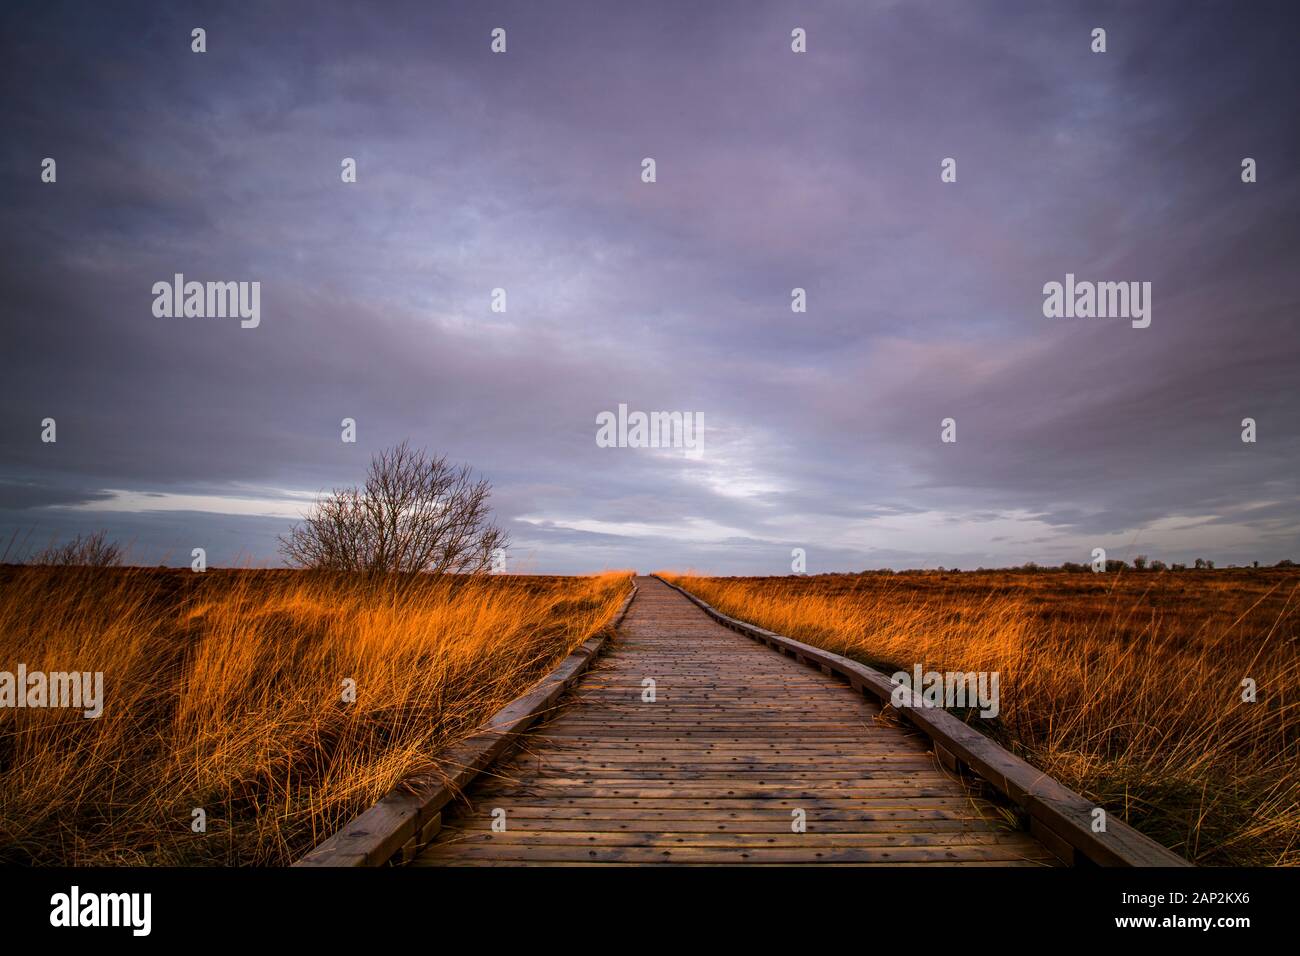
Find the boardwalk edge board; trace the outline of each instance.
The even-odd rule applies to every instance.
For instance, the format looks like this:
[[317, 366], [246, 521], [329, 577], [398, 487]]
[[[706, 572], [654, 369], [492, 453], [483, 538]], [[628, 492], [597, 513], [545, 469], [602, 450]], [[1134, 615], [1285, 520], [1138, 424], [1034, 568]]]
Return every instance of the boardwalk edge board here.
[[381, 866], [397, 858], [402, 862], [409, 861], [440, 831], [442, 809], [459, 795], [482, 771], [513, 748], [519, 735], [551, 708], [598, 655], [627, 612], [638, 590], [633, 580], [632, 587], [609, 624], [578, 647], [534, 687], [501, 709], [474, 735], [450, 748], [440, 759], [444, 766], [458, 768], [444, 780], [401, 783], [376, 803], [294, 863], [293, 867], [354, 867]]
[[[1109, 814], [1104, 833], [1091, 830], [1095, 804], [1034, 767], [942, 709], [917, 706], [896, 710], [932, 740], [937, 758], [951, 770], [972, 772], [1013, 802], [1026, 815], [1029, 831], [1066, 863], [1129, 867], [1189, 867], [1189, 861]], [[676, 584], [654, 574], [655, 578], [684, 595], [717, 622], [830, 675], [844, 678], [859, 692], [869, 693], [887, 706], [896, 687], [887, 675], [858, 662], [728, 616]]]

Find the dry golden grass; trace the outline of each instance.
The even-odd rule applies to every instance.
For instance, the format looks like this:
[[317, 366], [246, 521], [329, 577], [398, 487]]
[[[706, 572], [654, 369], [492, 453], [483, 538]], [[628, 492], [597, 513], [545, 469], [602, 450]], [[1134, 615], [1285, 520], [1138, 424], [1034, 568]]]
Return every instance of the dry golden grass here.
[[[974, 717], [969, 721], [1039, 767], [1199, 864], [1300, 864], [1300, 576], [1293, 571], [1224, 571], [1171, 573], [929, 573], [766, 578], [711, 578], [665, 575], [724, 612], [893, 673], [920, 663], [926, 670], [1000, 671], [1001, 713], [993, 722]], [[1258, 703], [1242, 702], [1242, 680], [1251, 676], [1258, 684]]]
[[[356, 578], [284, 571], [192, 572], [0, 567], [0, 670], [103, 671], [105, 712], [95, 720], [66, 709], [0, 709], [0, 862], [50, 864], [287, 864], [410, 774], [437, 770], [437, 755], [531, 685], [590, 634], [607, 625], [629, 587], [626, 573], [583, 578], [496, 577], [368, 585]], [[194, 807], [207, 811], [207, 833], [190, 830]], [[343, 681], [356, 681], [356, 703], [343, 703]]]

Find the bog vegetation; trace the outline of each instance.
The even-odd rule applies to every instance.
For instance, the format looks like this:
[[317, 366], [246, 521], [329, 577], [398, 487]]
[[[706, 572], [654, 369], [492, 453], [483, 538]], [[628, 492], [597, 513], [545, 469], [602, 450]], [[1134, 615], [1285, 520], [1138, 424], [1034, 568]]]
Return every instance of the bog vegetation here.
[[626, 574], [566, 578], [448, 575], [367, 575], [290, 571], [188, 571], [0, 565], [0, 670], [99, 671], [104, 675], [104, 713], [94, 720], [68, 709], [0, 708], [0, 864], [287, 864], [409, 775], [439, 772], [438, 754], [532, 684], [589, 635], [607, 625], [629, 587]]
[[[721, 611], [884, 670], [999, 671], [1002, 709], [996, 720], [969, 720], [1021, 756], [1198, 864], [1300, 864], [1300, 575], [1289, 568], [1191, 573], [1072, 574], [1064, 572], [910, 573], [768, 578], [670, 577]], [[1243, 701], [1248, 678], [1256, 688], [1256, 702]]]

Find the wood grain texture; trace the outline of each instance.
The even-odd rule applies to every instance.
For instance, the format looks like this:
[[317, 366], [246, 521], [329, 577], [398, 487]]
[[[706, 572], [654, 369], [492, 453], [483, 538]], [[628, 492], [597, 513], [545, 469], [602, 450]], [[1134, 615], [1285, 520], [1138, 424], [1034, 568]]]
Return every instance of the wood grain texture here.
[[[443, 809], [443, 828], [412, 865], [735, 864], [936, 865], [1052, 865], [1060, 862], [1041, 841], [1014, 826], [1014, 816], [973, 792], [934, 757], [928, 738], [880, 716], [876, 702], [852, 687], [723, 627], [680, 593], [655, 578], [637, 578], [638, 591], [615, 637], [546, 723], [530, 728], [513, 756], [484, 771], [458, 802]], [[646, 678], [655, 681], [655, 701], [643, 701]], [[796, 810], [806, 819], [806, 833], [792, 830]], [[505, 831], [493, 830], [494, 811], [504, 811]]]
[[[1029, 817], [1029, 830], [1065, 862], [1127, 867], [1190, 867], [1184, 858], [1112, 816], [1101, 831], [1093, 829], [1096, 805], [940, 708], [925, 707], [913, 691], [914, 706], [894, 710], [926, 735], [939, 761], [950, 769], [974, 772]], [[882, 702], [889, 702], [895, 689], [888, 676], [858, 662], [725, 615], [677, 585], [666, 585], [689, 600], [712, 620], [839, 679]]]

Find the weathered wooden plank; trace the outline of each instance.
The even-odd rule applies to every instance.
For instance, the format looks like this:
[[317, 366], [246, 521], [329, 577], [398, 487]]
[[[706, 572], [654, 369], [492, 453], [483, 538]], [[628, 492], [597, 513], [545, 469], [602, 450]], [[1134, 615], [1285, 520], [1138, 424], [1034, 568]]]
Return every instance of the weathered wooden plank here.
[[[536, 817], [527, 819], [527, 834], [544, 833], [553, 831], [592, 833], [642, 833], [667, 834], [732, 833], [754, 838], [755, 845], [764, 842], [756, 837], [773, 834], [793, 836], [788, 819], [776, 819], [736, 821], [699, 819], [694, 815], [686, 819], [672, 819], [620, 817], [597, 820], [590, 817]], [[907, 821], [878, 821], [866, 828], [861, 820], [815, 820], [808, 827], [809, 834], [843, 834], [858, 835], [900, 833], [932, 835], [1010, 832], [1010, 827], [977, 818], [959, 818], [939, 820], [925, 818]], [[458, 829], [461, 833], [492, 832], [491, 820], [485, 817], [462, 822]], [[814, 845], [817, 840], [803, 840], [794, 845]]]
[[[820, 796], [816, 799], [767, 798], [760, 801], [774, 813], [784, 813], [787, 820], [792, 809], [802, 809], [810, 816], [836, 810], [847, 812], [864, 809], [906, 809], [917, 807], [961, 808], [970, 804], [970, 797], [928, 797], [905, 794], [880, 795], [869, 798], [859, 794], [846, 794], [838, 797]], [[528, 802], [513, 801], [510, 812], [517, 812], [524, 806], [580, 809], [600, 807], [634, 807], [640, 809], [688, 809], [699, 814], [715, 810], [745, 810], [753, 808], [759, 801], [753, 798], [727, 799], [674, 798], [660, 799], [631, 799], [622, 797], [548, 796], [524, 795]], [[494, 808], [501, 806], [500, 795], [480, 795], [475, 791], [476, 802]]]
[[[623, 801], [611, 801], [603, 805], [599, 801], [576, 806], [531, 803], [514, 807], [509, 815], [512, 820], [574, 819], [624, 821], [651, 820], [666, 824], [671, 822], [721, 824], [751, 824], [775, 822], [783, 831], [790, 828], [790, 814], [776, 811], [764, 804], [752, 804], [740, 809], [725, 810], [689, 805], [672, 809], [659, 809], [641, 806], [630, 807]], [[810, 826], [839, 822], [852, 823], [860, 829], [872, 829], [888, 823], [896, 823], [985, 820], [996, 823], [1001, 821], [995, 814], [981, 813], [979, 808], [953, 801], [948, 805], [932, 800], [924, 806], [881, 807], [875, 803], [852, 802], [841, 809], [811, 807], [807, 818]], [[491, 820], [484, 803], [479, 802], [473, 810], [461, 812], [456, 825], [463, 827], [490, 825]]]
[[472, 830], [460, 829], [448, 831], [443, 844], [451, 848], [488, 846], [501, 847], [639, 847], [662, 848], [690, 847], [808, 849], [851, 847], [874, 848], [905, 847], [937, 847], [954, 848], [977, 847], [1014, 847], [1013, 854], [1019, 856], [1024, 844], [1023, 836], [1014, 832], [990, 830], [958, 830], [945, 833], [925, 832], [843, 832], [811, 831], [800, 834], [790, 833], [788, 826], [785, 832], [662, 831], [653, 829], [595, 833], [587, 829], [559, 830], [550, 829], [512, 830], [500, 833], [485, 829]]
[[791, 864], [842, 862], [879, 862], [886, 863], [921, 862], [947, 865], [963, 861], [1033, 862], [1048, 866], [1056, 859], [1039, 845], [1028, 845], [1022, 840], [1017, 845], [1001, 846], [922, 847], [774, 848], [745, 846], [729, 847], [680, 847], [622, 846], [598, 847], [489, 844], [468, 846], [456, 843], [435, 843], [415, 861], [415, 865], [435, 865], [480, 860], [579, 862], [597, 863], [614, 861], [652, 864], [694, 862], [739, 863], [761, 862]]

